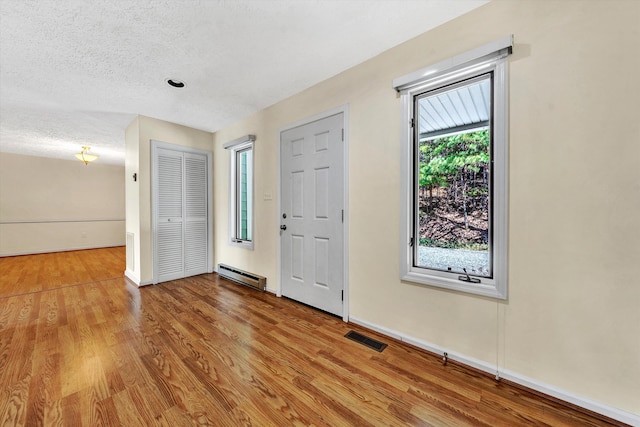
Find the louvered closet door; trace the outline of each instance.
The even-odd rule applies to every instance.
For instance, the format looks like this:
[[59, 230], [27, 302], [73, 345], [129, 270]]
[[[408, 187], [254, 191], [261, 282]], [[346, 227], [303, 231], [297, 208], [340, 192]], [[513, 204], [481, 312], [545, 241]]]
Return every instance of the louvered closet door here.
[[158, 281], [161, 282], [184, 277], [184, 244], [183, 217], [184, 203], [183, 178], [184, 174], [183, 161], [183, 154], [172, 150], [158, 149], [156, 162], [157, 166], [157, 214], [156, 249], [158, 276]]
[[206, 156], [192, 153], [184, 153], [185, 185], [185, 238], [184, 242], [185, 254], [185, 276], [207, 273], [207, 261], [208, 257], [207, 248], [207, 163]]
[[208, 184], [208, 164], [206, 155], [160, 148], [156, 149], [156, 201], [157, 205], [156, 230], [156, 255], [157, 281], [162, 282], [208, 272]]

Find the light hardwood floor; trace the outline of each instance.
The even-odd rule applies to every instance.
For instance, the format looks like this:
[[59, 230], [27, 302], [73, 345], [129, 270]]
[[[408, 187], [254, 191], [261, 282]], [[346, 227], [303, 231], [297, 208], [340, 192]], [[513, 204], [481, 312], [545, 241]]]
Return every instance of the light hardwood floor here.
[[43, 291], [80, 284], [115, 278], [122, 278], [125, 267], [125, 247], [113, 247], [81, 251], [60, 252], [10, 257], [0, 257], [0, 297]]
[[[208, 274], [139, 289], [123, 278], [124, 248], [109, 249], [7, 258], [0, 258], [0, 425], [7, 426], [149, 425], [278, 426], [301, 425], [332, 426], [432, 425], [437, 426], [515, 426], [520, 425], [581, 426], [610, 425], [606, 422], [455, 364], [443, 365], [438, 357], [358, 327], [295, 302], [256, 291]], [[351, 328], [389, 344], [381, 354], [343, 337]]]

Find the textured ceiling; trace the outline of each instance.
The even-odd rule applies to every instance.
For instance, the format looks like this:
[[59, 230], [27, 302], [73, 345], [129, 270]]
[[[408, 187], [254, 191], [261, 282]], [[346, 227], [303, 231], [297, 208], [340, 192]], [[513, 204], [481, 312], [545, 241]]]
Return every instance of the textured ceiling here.
[[[483, 4], [485, 0], [94, 0], [0, 0], [0, 151], [69, 159], [84, 145], [90, 145], [102, 163], [124, 164], [124, 128], [139, 114], [209, 131], [215, 131], [368, 59], [392, 47]], [[169, 77], [186, 81], [186, 88], [176, 90], [165, 83]]]

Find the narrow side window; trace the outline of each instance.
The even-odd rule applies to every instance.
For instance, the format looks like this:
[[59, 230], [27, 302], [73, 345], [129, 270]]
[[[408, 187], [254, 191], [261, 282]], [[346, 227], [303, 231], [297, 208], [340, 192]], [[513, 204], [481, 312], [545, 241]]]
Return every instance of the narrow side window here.
[[249, 135], [230, 142], [223, 146], [230, 151], [230, 187], [229, 212], [229, 244], [253, 250], [253, 204], [254, 200], [253, 193], [253, 160], [255, 135]]

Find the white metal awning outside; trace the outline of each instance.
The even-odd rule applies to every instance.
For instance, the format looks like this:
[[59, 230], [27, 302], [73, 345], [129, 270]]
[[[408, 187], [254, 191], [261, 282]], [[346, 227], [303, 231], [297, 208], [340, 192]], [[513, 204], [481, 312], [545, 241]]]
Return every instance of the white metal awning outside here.
[[482, 80], [448, 90], [438, 92], [430, 96], [426, 96], [418, 100], [419, 117], [418, 122], [421, 140], [434, 138], [440, 136], [464, 132], [489, 126], [490, 117], [491, 83], [490, 77], [488, 76]]

